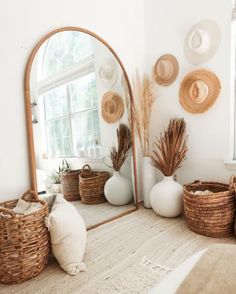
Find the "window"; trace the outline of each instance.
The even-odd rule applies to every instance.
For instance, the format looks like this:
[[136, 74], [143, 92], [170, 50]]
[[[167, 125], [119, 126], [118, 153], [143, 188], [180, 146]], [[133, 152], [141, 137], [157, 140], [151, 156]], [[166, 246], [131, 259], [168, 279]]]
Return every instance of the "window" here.
[[77, 150], [85, 149], [95, 143], [100, 144], [100, 134], [95, 72], [94, 67], [93, 49], [91, 39], [88, 35], [78, 32], [71, 32], [56, 33], [45, 45], [39, 57], [41, 67], [37, 70], [38, 90], [40, 96], [39, 101], [43, 104], [42, 111], [44, 140], [46, 143], [45, 150], [48, 157], [74, 157]]

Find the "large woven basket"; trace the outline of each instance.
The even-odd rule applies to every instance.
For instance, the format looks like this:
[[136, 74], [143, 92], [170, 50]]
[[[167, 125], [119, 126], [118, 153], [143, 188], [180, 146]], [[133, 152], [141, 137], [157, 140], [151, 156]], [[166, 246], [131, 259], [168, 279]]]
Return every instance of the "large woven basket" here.
[[65, 173], [60, 176], [60, 178], [62, 186], [62, 192], [64, 196], [64, 198], [68, 201], [75, 201], [80, 199], [79, 182], [79, 178], [80, 170], [73, 170], [69, 172], [67, 172]]
[[25, 201], [35, 202], [39, 202], [42, 204], [42, 208], [33, 213], [26, 215], [15, 214], [12, 209], [16, 206], [18, 200], [9, 201], [0, 203], [0, 282], [7, 284], [14, 284], [23, 282], [37, 276], [47, 265], [50, 248], [50, 243], [49, 234], [44, 222], [45, 218], [49, 214], [47, 202], [39, 199], [36, 193], [29, 191], [24, 193], [22, 197]]
[[106, 201], [106, 199], [104, 195], [104, 186], [106, 182], [109, 178], [110, 176], [108, 172], [102, 171], [101, 172], [95, 171], [91, 171], [91, 169], [89, 165], [85, 165], [82, 170], [79, 177], [79, 184], [80, 190], [81, 202], [85, 204], [98, 204]]
[[[216, 182], [206, 182], [196, 181], [190, 184], [184, 185], [184, 210], [188, 227], [193, 231], [210, 237], [229, 237], [233, 233], [233, 229], [235, 213], [235, 187], [236, 177], [232, 176], [229, 185]], [[214, 193], [207, 195], [197, 195], [193, 193], [196, 191], [204, 191], [206, 190], [212, 191]]]

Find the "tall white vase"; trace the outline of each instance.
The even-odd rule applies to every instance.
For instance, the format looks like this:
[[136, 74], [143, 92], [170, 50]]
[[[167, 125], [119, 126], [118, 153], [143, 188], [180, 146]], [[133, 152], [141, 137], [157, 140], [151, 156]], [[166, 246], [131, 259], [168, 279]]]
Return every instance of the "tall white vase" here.
[[150, 157], [144, 156], [142, 162], [142, 189], [143, 203], [145, 208], [151, 208], [150, 195], [151, 190], [152, 188], [155, 184], [157, 180], [156, 174], [156, 170], [154, 166], [152, 165]]
[[133, 198], [132, 187], [132, 183], [131, 179], [129, 179], [121, 175], [120, 172], [115, 171], [112, 177], [105, 183], [104, 192], [106, 198], [110, 204], [118, 206], [129, 204]]
[[154, 211], [161, 216], [166, 217], [175, 217], [181, 214], [183, 210], [183, 199], [182, 201], [183, 193], [183, 187], [178, 183], [174, 181], [172, 176], [168, 177], [164, 177], [163, 181], [162, 181], [158, 183], [152, 188], [150, 196], [151, 205]]

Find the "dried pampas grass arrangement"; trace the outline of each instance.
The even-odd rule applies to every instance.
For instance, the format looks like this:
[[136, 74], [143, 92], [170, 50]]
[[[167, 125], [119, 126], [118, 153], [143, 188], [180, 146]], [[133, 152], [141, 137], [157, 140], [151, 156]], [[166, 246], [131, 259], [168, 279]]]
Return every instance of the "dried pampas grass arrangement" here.
[[150, 138], [150, 123], [152, 108], [157, 96], [157, 87], [153, 81], [146, 75], [143, 76], [143, 79], [141, 79], [137, 71], [134, 81], [133, 79], [134, 90], [134, 94], [138, 103], [134, 104], [132, 110], [132, 114], [134, 125], [136, 129], [142, 150], [143, 156], [149, 156]]
[[119, 171], [121, 168], [127, 157], [128, 152], [132, 144], [131, 141], [131, 134], [129, 129], [125, 124], [121, 123], [117, 129], [117, 136], [118, 144], [117, 149], [114, 145], [111, 149], [110, 152], [110, 157], [115, 171]]
[[164, 134], [161, 134], [159, 139], [154, 142], [154, 148], [153, 154], [151, 157], [153, 166], [159, 170], [166, 176], [172, 176], [186, 158], [186, 154], [188, 149], [186, 142], [187, 138], [186, 133], [186, 124], [183, 118], [181, 119], [171, 119], [167, 128], [164, 132]]

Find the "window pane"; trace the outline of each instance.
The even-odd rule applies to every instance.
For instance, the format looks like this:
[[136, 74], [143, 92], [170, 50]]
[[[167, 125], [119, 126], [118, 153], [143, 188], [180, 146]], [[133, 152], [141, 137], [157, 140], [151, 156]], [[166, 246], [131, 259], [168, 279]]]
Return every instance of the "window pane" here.
[[70, 84], [71, 102], [72, 112], [77, 112], [90, 108], [97, 107], [97, 97], [96, 84], [95, 73], [93, 72], [71, 83]]
[[93, 54], [93, 48], [91, 40], [91, 37], [87, 34], [81, 32], [73, 31], [65, 31], [56, 34], [50, 37], [46, 45], [41, 48], [45, 51], [38, 54], [43, 54], [43, 66], [42, 75], [41, 79], [48, 77], [52, 75], [68, 68], [74, 64], [87, 57]]
[[72, 149], [73, 151], [70, 135], [70, 122], [69, 118], [62, 118], [64, 119], [60, 119], [49, 121], [47, 123], [47, 132], [48, 150], [48, 154], [53, 157], [63, 157], [72, 156], [73, 154]]
[[60, 117], [66, 115], [68, 112], [68, 102], [67, 100], [66, 85], [56, 88], [51, 91], [44, 94], [45, 108], [45, 116], [47, 120]]
[[[75, 146], [76, 150], [83, 149], [85, 149], [97, 142], [99, 145], [100, 143], [99, 123], [98, 112], [99, 111], [95, 110], [93, 111], [87, 111], [74, 115], [72, 120], [73, 136]], [[95, 125], [95, 121], [96, 123], [96, 128]]]

